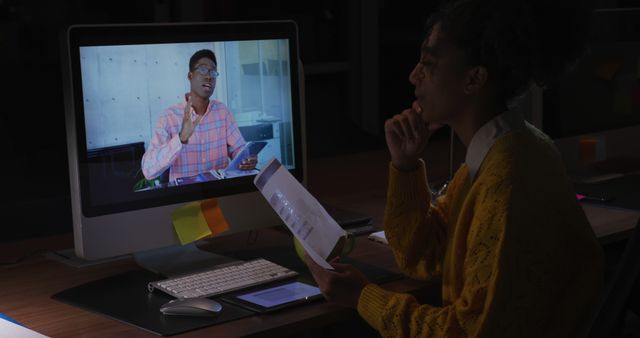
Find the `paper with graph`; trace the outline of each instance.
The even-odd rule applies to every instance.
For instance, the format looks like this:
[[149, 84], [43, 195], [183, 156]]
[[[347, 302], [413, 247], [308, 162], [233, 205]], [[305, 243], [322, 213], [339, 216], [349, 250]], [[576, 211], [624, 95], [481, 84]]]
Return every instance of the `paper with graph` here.
[[327, 269], [333, 269], [326, 260], [336, 245], [340, 237], [344, 235], [344, 231], [317, 200], [296, 179], [275, 157], [254, 179], [254, 183], [273, 208], [298, 240], [312, 259], [317, 263]]

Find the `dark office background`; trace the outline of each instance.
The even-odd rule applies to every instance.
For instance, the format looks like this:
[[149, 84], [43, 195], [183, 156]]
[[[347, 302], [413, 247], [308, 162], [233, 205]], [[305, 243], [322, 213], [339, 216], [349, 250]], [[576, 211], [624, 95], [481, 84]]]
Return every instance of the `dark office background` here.
[[[40, 0], [0, 0], [0, 69], [4, 88], [0, 95], [3, 108], [0, 117], [0, 142], [3, 152], [0, 175], [3, 179], [1, 212], [5, 219], [1, 222], [0, 241], [70, 232], [71, 226], [64, 115], [60, 68], [59, 32], [70, 24], [169, 22], [294, 19], [299, 25], [301, 56], [306, 71], [307, 115], [306, 127], [309, 158], [315, 158], [345, 154], [384, 147], [382, 128], [385, 119], [407, 107], [413, 101], [413, 90], [408, 81], [408, 75], [417, 60], [424, 22], [436, 6], [437, 0], [408, 1], [373, 0], [265, 1], [227, 0], [223, 1], [131, 0], [90, 1], [72, 0], [50, 1]], [[633, 6], [636, 0], [593, 0], [596, 7]]]

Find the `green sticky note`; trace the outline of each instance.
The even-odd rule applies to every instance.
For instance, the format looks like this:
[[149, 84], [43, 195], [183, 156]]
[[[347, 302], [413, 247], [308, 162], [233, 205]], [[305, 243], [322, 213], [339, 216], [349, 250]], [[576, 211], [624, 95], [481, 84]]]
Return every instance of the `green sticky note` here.
[[199, 202], [187, 203], [182, 207], [174, 209], [172, 213], [172, 221], [180, 242], [183, 245], [187, 244], [205, 237], [211, 235], [211, 231], [205, 219]]

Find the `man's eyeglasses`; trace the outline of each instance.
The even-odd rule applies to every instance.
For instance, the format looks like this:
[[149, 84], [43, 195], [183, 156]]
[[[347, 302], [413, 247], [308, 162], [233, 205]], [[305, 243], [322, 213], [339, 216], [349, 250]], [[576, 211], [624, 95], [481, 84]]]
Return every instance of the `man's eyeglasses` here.
[[208, 69], [207, 67], [203, 66], [198, 66], [194, 68], [193, 71], [197, 71], [199, 73], [204, 76], [207, 75], [208, 75], [213, 78], [217, 78], [220, 74], [219, 72], [213, 69]]

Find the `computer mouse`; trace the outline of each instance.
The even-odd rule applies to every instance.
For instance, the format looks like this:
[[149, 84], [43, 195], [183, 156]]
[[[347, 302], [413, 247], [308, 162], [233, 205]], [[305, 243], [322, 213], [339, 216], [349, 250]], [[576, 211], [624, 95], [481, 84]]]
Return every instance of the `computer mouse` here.
[[173, 300], [161, 306], [159, 311], [166, 315], [177, 315], [200, 316], [213, 316], [218, 314], [222, 309], [222, 305], [217, 301], [207, 298], [188, 298], [184, 299], [179, 299]]

